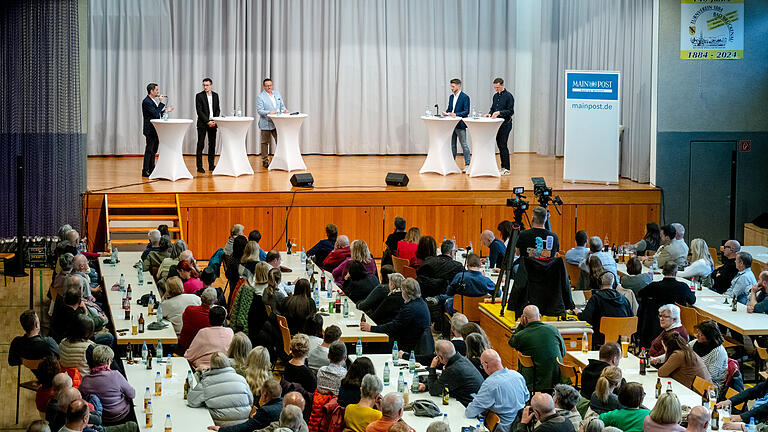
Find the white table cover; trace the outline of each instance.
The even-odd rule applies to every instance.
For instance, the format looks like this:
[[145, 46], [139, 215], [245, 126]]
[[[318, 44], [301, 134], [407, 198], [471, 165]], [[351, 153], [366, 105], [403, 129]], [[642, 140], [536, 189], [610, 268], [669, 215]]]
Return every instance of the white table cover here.
[[193, 123], [193, 119], [171, 119], [165, 120], [159, 119], [155, 119], [150, 121], [154, 126], [157, 132], [159, 140], [158, 153], [159, 155], [157, 163], [149, 178], [154, 179], [160, 178], [174, 181], [185, 178], [194, 178], [186, 166], [183, 159], [182, 146], [183, 139], [189, 125]]
[[421, 118], [424, 122], [428, 132], [429, 140], [429, 147], [427, 156], [419, 172], [422, 173], [432, 172], [444, 175], [461, 172], [454, 160], [450, 146], [452, 134], [461, 117], [446, 117], [422, 116]]
[[245, 142], [246, 136], [254, 117], [214, 117], [220, 134], [222, 143], [221, 152], [218, 163], [213, 171], [213, 175], [224, 175], [237, 177], [241, 175], [249, 175], [254, 173], [247, 156]]
[[303, 122], [309, 116], [305, 113], [301, 113], [296, 115], [282, 114], [277, 114], [269, 115], [276, 127], [278, 138], [274, 156], [269, 166], [268, 170], [282, 170], [287, 171], [306, 170], [306, 166], [303, 160], [300, 149], [299, 140], [299, 131]]
[[468, 173], [470, 177], [487, 176], [500, 177], [500, 173], [497, 166], [495, 153], [496, 143], [495, 139], [497, 131], [504, 120], [500, 118], [493, 119], [484, 117], [475, 119], [469, 118], [463, 119], [469, 130], [471, 137], [472, 148], [471, 152], [472, 156]]

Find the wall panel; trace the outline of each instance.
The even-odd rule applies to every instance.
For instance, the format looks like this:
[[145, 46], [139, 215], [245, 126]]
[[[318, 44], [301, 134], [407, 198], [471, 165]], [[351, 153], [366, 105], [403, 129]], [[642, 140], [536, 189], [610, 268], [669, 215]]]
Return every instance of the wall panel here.
[[[299, 250], [303, 244], [307, 250], [320, 240], [325, 238], [325, 225], [332, 223], [338, 227], [340, 234], [347, 235], [351, 241], [357, 239], [365, 240], [374, 257], [381, 257], [383, 247], [382, 206], [374, 207], [293, 207], [288, 217], [288, 234]], [[278, 250], [285, 250], [284, 240], [282, 245], [278, 245]], [[282, 228], [282, 221], [279, 226]]]
[[418, 227], [423, 235], [430, 235], [434, 237], [439, 247], [444, 237], [450, 239], [455, 237], [459, 247], [465, 247], [471, 241], [476, 248], [479, 243], [481, 228], [481, 206], [385, 206], [384, 211], [384, 238], [395, 229], [393, 223], [395, 217], [399, 216], [404, 218], [407, 223], [407, 229], [411, 227]]

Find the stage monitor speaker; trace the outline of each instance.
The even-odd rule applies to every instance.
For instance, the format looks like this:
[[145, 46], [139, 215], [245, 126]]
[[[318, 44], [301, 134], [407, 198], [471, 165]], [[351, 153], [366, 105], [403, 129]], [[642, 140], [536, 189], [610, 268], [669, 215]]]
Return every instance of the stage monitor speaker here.
[[293, 187], [313, 187], [313, 183], [314, 181], [313, 177], [311, 173], [298, 173], [291, 176], [290, 181]]
[[409, 179], [407, 175], [403, 173], [388, 173], [386, 177], [386, 184], [394, 186], [405, 186], [409, 183]]

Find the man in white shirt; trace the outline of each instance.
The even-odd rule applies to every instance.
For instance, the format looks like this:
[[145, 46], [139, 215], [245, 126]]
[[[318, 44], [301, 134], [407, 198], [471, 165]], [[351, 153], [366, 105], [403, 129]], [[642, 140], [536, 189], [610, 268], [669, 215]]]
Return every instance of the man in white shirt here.
[[202, 83], [204, 90], [196, 95], [197, 128], [198, 136], [196, 158], [198, 173], [206, 173], [203, 168], [202, 155], [203, 149], [205, 145], [205, 136], [208, 135], [208, 164], [210, 172], [214, 169], [215, 153], [215, 145], [217, 130], [217, 126], [213, 118], [220, 116], [220, 106], [218, 94], [212, 91], [212, 82], [211, 78], [205, 78]]
[[279, 92], [273, 90], [274, 88], [272, 80], [266, 77], [263, 81], [263, 92], [259, 94], [257, 101], [257, 111], [259, 115], [259, 128], [261, 131], [261, 151], [262, 163], [265, 169], [269, 167], [269, 145], [272, 138], [277, 146], [277, 133], [275, 125], [269, 115], [284, 113], [288, 113]]
[[[447, 109], [442, 116], [455, 117], [468, 117], [470, 112], [470, 97], [461, 91], [462, 83], [460, 79], [455, 78], [450, 81], [450, 88], [452, 93], [449, 97]], [[464, 162], [464, 172], [467, 172], [470, 162], [470, 150], [467, 143], [466, 132], [467, 125], [461, 119], [454, 129], [451, 141], [451, 147], [454, 160], [457, 155], [457, 148], [456, 144], [457, 138], [462, 147]]]

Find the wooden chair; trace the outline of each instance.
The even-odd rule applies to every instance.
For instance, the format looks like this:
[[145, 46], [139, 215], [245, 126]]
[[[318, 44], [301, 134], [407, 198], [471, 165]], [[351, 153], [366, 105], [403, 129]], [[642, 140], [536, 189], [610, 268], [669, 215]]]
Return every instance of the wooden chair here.
[[[734, 396], [738, 394], [738, 392], [734, 389], [729, 387], [726, 392], [726, 396], [725, 394], [726, 399], [729, 399]], [[744, 409], [744, 403], [743, 403], [736, 405], [732, 407], [735, 408], [740, 411]]]
[[409, 261], [406, 259], [399, 258], [395, 256], [392, 256], [393, 266], [394, 269], [396, 273], [398, 273], [402, 274], [403, 272], [403, 268], [409, 265]]
[[755, 279], [759, 280], [759, 276], [762, 271], [763, 265], [760, 261], [754, 260], [753, 261], [751, 265], [751, 270], [755, 277]]
[[717, 248], [709, 247], [708, 246], [708, 250], [713, 261], [716, 267], [720, 265], [721, 263], [719, 259], [718, 252]]
[[600, 333], [604, 335], [605, 339], [605, 342], [616, 342], [620, 336], [624, 336], [631, 337], [637, 330], [638, 318], [634, 316], [632, 317], [602, 317], [600, 323]]
[[17, 387], [16, 410], [16, 425], [19, 421], [19, 409], [20, 391], [22, 388], [36, 392], [40, 386], [39, 382], [35, 379], [23, 382], [21, 380], [21, 368], [23, 366], [31, 371], [38, 369], [41, 360], [32, 360], [21, 358], [21, 364], [17, 368]]
[[[755, 367], [756, 370], [760, 371], [758, 375], [764, 379], [768, 379], [768, 374], [763, 370], [766, 360], [768, 360], [768, 349], [760, 346], [757, 340], [753, 340], [753, 344], [759, 360], [760, 360]], [[756, 375], [756, 382], [757, 380], [757, 373]]]
[[656, 251], [651, 250], [648, 250], [644, 252], [646, 257], [651, 257], [655, 255]]
[[517, 350], [518, 368], [518, 373], [523, 369], [521, 368], [526, 368], [531, 369], [532, 373], [532, 377], [531, 382], [527, 383], [530, 392], [532, 392], [534, 388], [536, 373], [533, 360], [531, 356], [525, 355], [518, 351]]
[[489, 411], [486, 416], [485, 419], [485, 426], [489, 432], [494, 432], [495, 429], [497, 425], [500, 421], [500, 419], [498, 415], [492, 411]]
[[481, 313], [479, 309], [479, 304], [484, 302], [486, 297], [467, 297], [456, 293], [453, 298], [453, 309], [465, 315], [470, 322], [480, 322]]
[[291, 340], [291, 336], [287, 321], [285, 317], [281, 315], [276, 315], [282, 337], [284, 354], [290, 359], [291, 353], [290, 344]]
[[693, 390], [700, 395], [704, 395], [710, 387], [714, 388], [714, 384], [711, 382], [700, 377], [696, 376], [693, 382], [692, 386], [692, 390]]
[[[15, 258], [15, 253], [0, 253], [0, 260], [3, 264], [4, 285], [7, 287], [7, 278], [8, 266], [11, 261]], [[15, 276], [13, 276], [13, 280], [15, 283]]]
[[694, 327], [698, 324], [698, 314], [695, 308], [681, 305], [677, 303], [676, 304], [680, 309], [680, 318], [682, 326], [685, 328], [689, 335], [695, 335], [695, 331]]
[[402, 268], [401, 274], [406, 278], [410, 278], [417, 279], [417, 272], [415, 268], [406, 265], [406, 266]]
[[570, 280], [570, 285], [575, 288], [578, 287], [579, 282], [581, 275], [581, 268], [577, 265], [566, 262], [563, 258], [563, 262], [565, 266], [566, 271]]
[[588, 302], [592, 295], [592, 290], [587, 289], [589, 290], [583, 290], [584, 297], [586, 302]]
[[577, 389], [580, 389], [580, 385], [582, 370], [582, 368], [571, 364], [563, 364], [559, 359], [558, 361], [559, 368], [562, 377], [567, 377], [570, 381], [572, 386]]

